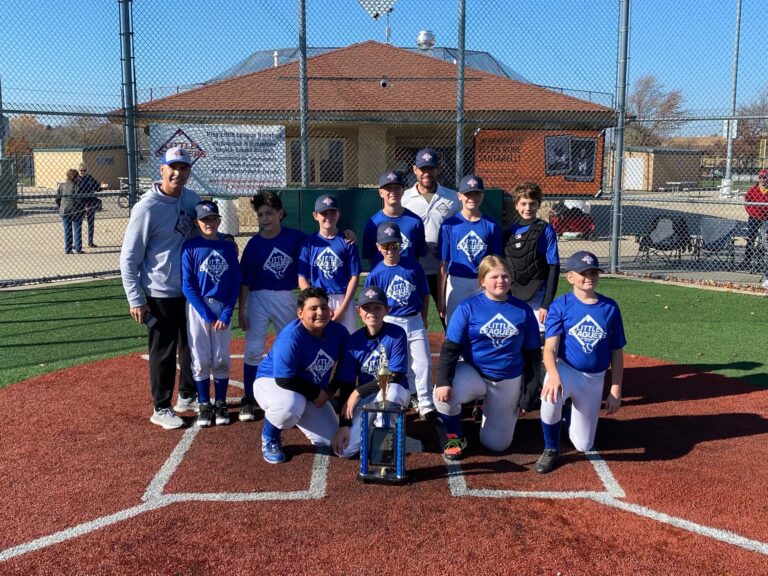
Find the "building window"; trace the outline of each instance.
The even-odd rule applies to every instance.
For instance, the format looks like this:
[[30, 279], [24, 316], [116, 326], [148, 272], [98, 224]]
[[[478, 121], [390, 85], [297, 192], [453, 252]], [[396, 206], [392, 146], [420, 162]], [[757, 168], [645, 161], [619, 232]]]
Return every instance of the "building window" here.
[[115, 160], [113, 156], [97, 156], [96, 161], [96, 165], [99, 166], [105, 166], [110, 165], [108, 166], [114, 165]]
[[[345, 183], [344, 163], [345, 153], [345, 141], [340, 139], [330, 139], [310, 138], [309, 145], [309, 180], [312, 185], [332, 184], [336, 185]], [[290, 139], [290, 167], [289, 172], [290, 176], [289, 184], [301, 184], [301, 143], [299, 139]]]

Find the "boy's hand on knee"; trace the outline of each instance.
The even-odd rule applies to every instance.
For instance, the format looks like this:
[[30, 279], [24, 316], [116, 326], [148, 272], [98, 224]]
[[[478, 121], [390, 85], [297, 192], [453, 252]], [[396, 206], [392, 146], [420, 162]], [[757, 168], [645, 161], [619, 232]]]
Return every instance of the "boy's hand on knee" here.
[[552, 404], [556, 403], [559, 397], [562, 395], [563, 387], [559, 377], [554, 374], [549, 374], [543, 385], [541, 395], [541, 400]]
[[442, 386], [435, 388], [434, 393], [435, 400], [445, 403], [450, 402], [452, 394], [452, 388], [449, 386]]
[[606, 414], [612, 414], [618, 411], [621, 405], [621, 398], [620, 393], [616, 392], [612, 389], [609, 393], [606, 399]]
[[328, 393], [324, 390], [321, 389], [319, 395], [315, 398], [314, 403], [318, 408], [324, 406], [329, 399]]

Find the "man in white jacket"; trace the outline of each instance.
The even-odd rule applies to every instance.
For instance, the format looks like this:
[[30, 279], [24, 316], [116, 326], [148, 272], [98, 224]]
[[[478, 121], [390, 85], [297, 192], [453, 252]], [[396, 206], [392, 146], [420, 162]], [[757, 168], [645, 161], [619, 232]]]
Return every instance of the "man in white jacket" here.
[[133, 208], [123, 242], [120, 259], [121, 276], [132, 318], [137, 322], [144, 322], [148, 329], [150, 383], [154, 406], [151, 422], [165, 429], [180, 428], [184, 423], [170, 406], [176, 377], [176, 354], [178, 349], [180, 371], [179, 396], [175, 411], [191, 411], [197, 408], [195, 385], [191, 371], [191, 362], [186, 329], [185, 301], [181, 285], [181, 247], [184, 241], [195, 232], [195, 205], [201, 200], [195, 192], [184, 187], [190, 176], [192, 162], [188, 152], [179, 146], [164, 151], [160, 170], [162, 179], [153, 183], [151, 188]]
[[[401, 203], [406, 208], [420, 217], [424, 222], [427, 251], [426, 257], [421, 258], [420, 262], [427, 277], [430, 293], [436, 305], [439, 303], [438, 282], [440, 262], [436, 252], [440, 229], [443, 221], [455, 215], [461, 207], [456, 191], [445, 187], [439, 184], [439, 159], [436, 151], [427, 147], [417, 152], [412, 170], [416, 176], [416, 184], [404, 192]], [[445, 328], [444, 319], [441, 319]]]

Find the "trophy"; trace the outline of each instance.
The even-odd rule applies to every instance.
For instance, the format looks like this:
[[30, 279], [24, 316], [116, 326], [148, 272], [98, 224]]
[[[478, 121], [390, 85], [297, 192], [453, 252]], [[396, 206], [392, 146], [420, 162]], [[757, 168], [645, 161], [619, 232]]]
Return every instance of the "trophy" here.
[[[361, 417], [361, 438], [360, 469], [358, 480], [368, 483], [403, 484], [408, 481], [405, 469], [405, 416], [407, 409], [387, 400], [387, 393], [393, 374], [389, 369], [387, 355], [382, 344], [378, 348], [380, 363], [377, 373], [377, 380], [382, 396], [382, 400], [363, 405]], [[370, 423], [372, 419], [382, 425], [371, 428]], [[391, 425], [394, 416], [395, 426]]]

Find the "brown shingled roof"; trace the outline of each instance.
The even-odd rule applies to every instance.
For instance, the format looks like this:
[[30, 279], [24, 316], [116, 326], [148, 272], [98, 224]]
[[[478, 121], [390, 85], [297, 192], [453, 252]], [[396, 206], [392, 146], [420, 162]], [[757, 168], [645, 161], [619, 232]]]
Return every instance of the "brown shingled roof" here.
[[[367, 41], [313, 57], [308, 59], [309, 93], [309, 109], [314, 113], [319, 111], [355, 113], [376, 112], [454, 112], [456, 104], [456, 68], [454, 64], [375, 41]], [[299, 110], [298, 61], [228, 79], [139, 105], [141, 112], [176, 112], [295, 111]], [[467, 68], [465, 72], [465, 109], [466, 113], [496, 111], [542, 113], [580, 112], [609, 123], [614, 111], [609, 108], [526, 83]], [[383, 77], [389, 78], [390, 86], [382, 89], [379, 81]]]

